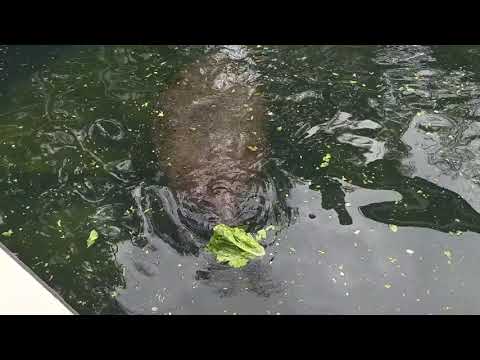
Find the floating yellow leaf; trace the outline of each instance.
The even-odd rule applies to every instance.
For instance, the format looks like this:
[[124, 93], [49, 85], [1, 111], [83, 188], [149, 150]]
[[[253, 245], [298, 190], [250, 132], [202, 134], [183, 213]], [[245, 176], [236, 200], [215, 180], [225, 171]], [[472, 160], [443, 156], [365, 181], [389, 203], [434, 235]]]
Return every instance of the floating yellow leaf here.
[[398, 229], [397, 225], [393, 224], [389, 224], [389, 227], [392, 232], [397, 232], [398, 230]]
[[321, 168], [327, 167], [328, 166], [332, 156], [330, 155], [332, 154], [328, 153], [322, 158], [323, 162], [320, 165]]
[[96, 230], [93, 229], [90, 233], [89, 238], [87, 240], [87, 248], [91, 246], [95, 243], [98, 238], [98, 234]]
[[5, 232], [2, 232], [2, 236], [9, 237], [13, 235], [13, 231], [11, 229]]

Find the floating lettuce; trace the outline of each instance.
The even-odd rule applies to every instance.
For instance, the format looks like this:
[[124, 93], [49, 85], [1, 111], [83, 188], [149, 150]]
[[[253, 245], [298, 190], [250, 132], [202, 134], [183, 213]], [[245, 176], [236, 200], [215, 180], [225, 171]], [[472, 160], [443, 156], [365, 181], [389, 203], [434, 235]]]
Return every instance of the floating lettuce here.
[[212, 236], [206, 248], [209, 251], [215, 255], [218, 262], [228, 262], [229, 265], [235, 268], [243, 267], [247, 264], [249, 260], [265, 255], [265, 251], [262, 245], [257, 242], [266, 237], [266, 230], [260, 230], [255, 238], [244, 230], [237, 227], [230, 227], [223, 224], [219, 224], [214, 227]]

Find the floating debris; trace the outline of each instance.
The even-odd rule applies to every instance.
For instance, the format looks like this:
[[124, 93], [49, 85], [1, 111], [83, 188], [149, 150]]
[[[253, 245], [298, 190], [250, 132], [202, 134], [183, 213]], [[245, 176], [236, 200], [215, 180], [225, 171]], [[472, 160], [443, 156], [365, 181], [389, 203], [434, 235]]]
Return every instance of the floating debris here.
[[98, 238], [98, 234], [96, 230], [94, 229], [92, 230], [91, 231], [89, 237], [87, 240], [87, 248], [88, 248], [95, 244], [95, 243]]
[[7, 237], [11, 237], [13, 235], [13, 231], [11, 229], [5, 232], [1, 232], [3, 233], [0, 235]]
[[320, 164], [320, 168], [324, 168], [328, 166], [330, 162], [331, 158], [332, 157], [330, 153], [327, 153], [322, 159], [323, 162]]
[[265, 239], [267, 237], [267, 233], [265, 229], [262, 229], [258, 231], [256, 235], [256, 240], [259, 241]]
[[451, 264], [452, 254], [453, 253], [449, 250], [444, 250], [443, 254], [448, 258], [448, 264]]
[[398, 230], [398, 229], [397, 225], [391, 224], [389, 224], [389, 227], [392, 232], [397, 232]]

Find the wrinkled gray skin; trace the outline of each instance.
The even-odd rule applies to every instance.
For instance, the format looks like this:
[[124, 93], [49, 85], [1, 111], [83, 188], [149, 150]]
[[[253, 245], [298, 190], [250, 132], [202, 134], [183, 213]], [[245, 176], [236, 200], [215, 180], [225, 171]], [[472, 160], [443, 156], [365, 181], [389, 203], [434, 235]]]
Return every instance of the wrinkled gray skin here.
[[221, 50], [195, 63], [182, 71], [178, 79], [162, 96], [158, 104], [158, 110], [162, 112], [154, 122], [154, 139], [159, 160], [169, 179], [169, 188], [173, 190], [182, 220], [188, 227], [208, 231], [217, 223], [223, 223], [232, 226], [242, 225], [252, 220], [262, 211], [258, 195], [260, 187], [260, 171], [268, 150], [264, 132], [265, 111], [264, 102], [258, 91], [258, 75], [254, 72], [252, 63], [245, 48], [240, 46], [232, 46]]

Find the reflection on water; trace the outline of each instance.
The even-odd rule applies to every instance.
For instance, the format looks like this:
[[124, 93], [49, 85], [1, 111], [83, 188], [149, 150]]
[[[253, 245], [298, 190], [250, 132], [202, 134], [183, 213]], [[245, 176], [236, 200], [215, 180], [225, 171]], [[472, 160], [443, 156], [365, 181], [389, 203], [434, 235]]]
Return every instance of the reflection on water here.
[[[480, 290], [476, 284], [479, 243], [480, 97], [477, 47], [410, 46], [164, 46], [0, 47], [0, 94], [0, 126], [0, 233], [12, 229], [14, 235], [0, 239], [81, 313], [405, 313], [480, 312]], [[278, 228], [266, 239], [266, 256], [239, 270], [217, 264], [203, 249], [213, 225], [219, 221], [246, 226], [253, 231], [272, 223]], [[96, 244], [88, 249], [85, 241], [93, 227], [101, 234]]]

